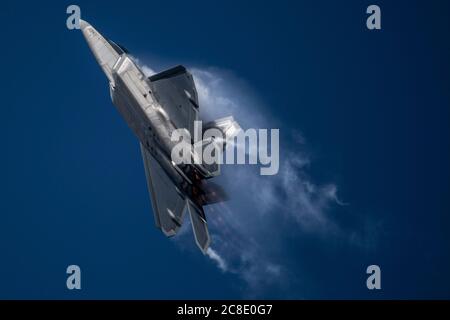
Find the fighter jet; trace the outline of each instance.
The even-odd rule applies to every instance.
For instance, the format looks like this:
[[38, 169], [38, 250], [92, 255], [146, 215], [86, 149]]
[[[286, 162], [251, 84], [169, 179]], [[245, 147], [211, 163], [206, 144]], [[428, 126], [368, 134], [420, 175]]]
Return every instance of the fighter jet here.
[[[207, 180], [221, 173], [219, 164], [175, 164], [171, 157], [171, 152], [175, 142], [170, 139], [175, 129], [186, 129], [192, 138], [194, 134], [194, 121], [199, 120], [199, 101], [193, 77], [186, 68], [180, 65], [147, 77], [129, 54], [125, 48], [106, 38], [87, 22], [80, 19], [80, 28], [89, 47], [106, 76], [109, 83], [110, 95], [113, 103], [139, 141], [156, 226], [168, 237], [175, 235], [182, 225], [185, 211], [189, 212], [196, 243], [204, 254], [208, 248], [210, 241], [206, 218], [203, 207], [223, 200], [225, 196], [223, 190], [218, 186]], [[203, 125], [203, 131], [213, 127], [223, 133], [224, 140], [228, 141], [240, 127], [232, 117], [226, 117]], [[212, 141], [204, 141], [205, 146]]]

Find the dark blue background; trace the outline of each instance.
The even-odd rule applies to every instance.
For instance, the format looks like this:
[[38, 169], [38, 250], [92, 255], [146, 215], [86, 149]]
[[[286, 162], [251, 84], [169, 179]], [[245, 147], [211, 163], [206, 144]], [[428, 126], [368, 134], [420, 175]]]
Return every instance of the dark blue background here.
[[[382, 31], [367, 31], [365, 10], [372, 1], [277, 1], [273, 2], [211, 1], [77, 1], [84, 18], [113, 39], [123, 44], [143, 61], [158, 61], [162, 64], [181, 63], [216, 66], [233, 71], [247, 81], [284, 123], [280, 129], [299, 128], [316, 156], [309, 172], [319, 181], [333, 179], [339, 185], [341, 197], [351, 203], [350, 211], [380, 224], [375, 247], [366, 251], [307, 238], [290, 246], [299, 246], [299, 255], [292, 258], [303, 262], [307, 280], [300, 285], [293, 285], [283, 294], [267, 294], [262, 297], [351, 298], [450, 298], [449, 138], [450, 78], [450, 6], [448, 1], [375, 1], [382, 8]], [[241, 281], [233, 274], [222, 273], [200, 253], [181, 250], [154, 228], [143, 169], [136, 139], [111, 104], [106, 81], [79, 31], [70, 31], [65, 27], [67, 2], [56, 3], [41, 1], [33, 4], [10, 2], [1, 4], [1, 134], [2, 138], [0, 200], [0, 298], [244, 298]], [[368, 291], [365, 286], [365, 266], [378, 263], [382, 269], [382, 291]], [[82, 269], [82, 291], [70, 291], [65, 288], [66, 266], [77, 263]]]

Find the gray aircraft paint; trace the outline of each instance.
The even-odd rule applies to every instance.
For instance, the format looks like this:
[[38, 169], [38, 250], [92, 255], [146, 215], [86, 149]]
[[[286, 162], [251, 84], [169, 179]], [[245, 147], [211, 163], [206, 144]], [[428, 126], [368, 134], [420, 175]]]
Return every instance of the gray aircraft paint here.
[[[79, 26], [90, 48], [108, 80], [112, 102], [118, 110], [140, 142], [146, 177], [156, 225], [167, 236], [174, 236], [182, 225], [185, 211], [189, 212], [196, 242], [204, 254], [211, 243], [203, 206], [219, 201], [217, 195], [221, 191], [204, 181], [220, 173], [217, 165], [210, 166], [198, 163], [183, 166], [175, 164], [171, 159], [171, 152], [177, 142], [170, 139], [175, 130], [183, 128], [193, 135], [194, 121], [198, 120], [198, 99], [194, 81], [191, 74], [182, 66], [175, 67], [147, 78], [141, 70], [123, 48], [102, 36], [95, 28], [85, 21], [80, 19]], [[215, 127], [227, 136], [228, 129], [239, 127], [231, 116], [208, 124], [207, 128]], [[191, 156], [194, 160], [196, 155], [194, 150]]]

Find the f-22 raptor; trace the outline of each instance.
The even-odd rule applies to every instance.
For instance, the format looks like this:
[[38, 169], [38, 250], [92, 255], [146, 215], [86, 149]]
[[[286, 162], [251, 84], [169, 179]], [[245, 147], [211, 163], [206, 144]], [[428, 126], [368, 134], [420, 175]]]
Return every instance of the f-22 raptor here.
[[[167, 236], [174, 236], [182, 225], [185, 211], [189, 212], [196, 243], [205, 254], [211, 242], [203, 206], [224, 200], [223, 189], [207, 180], [221, 173], [219, 164], [175, 164], [171, 157], [171, 151], [176, 143], [170, 138], [174, 130], [184, 128], [194, 137], [194, 121], [198, 120], [199, 112], [198, 96], [192, 75], [181, 65], [147, 77], [129, 54], [125, 48], [106, 38], [87, 22], [80, 19], [80, 28], [89, 47], [106, 76], [109, 82], [110, 95], [113, 103], [138, 139], [143, 159], [146, 177], [156, 226]], [[222, 132], [225, 142], [240, 128], [231, 116], [204, 124], [203, 131], [213, 127]], [[212, 141], [204, 141], [205, 146]]]

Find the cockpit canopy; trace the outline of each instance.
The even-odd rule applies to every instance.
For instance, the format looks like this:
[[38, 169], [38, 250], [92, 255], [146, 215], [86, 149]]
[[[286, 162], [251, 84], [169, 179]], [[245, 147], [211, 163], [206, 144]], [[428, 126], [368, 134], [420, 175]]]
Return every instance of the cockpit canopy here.
[[107, 41], [118, 54], [121, 55], [125, 53], [127, 53], [128, 54], [129, 52], [126, 48], [122, 46], [117, 44], [111, 40], [108, 39]]

